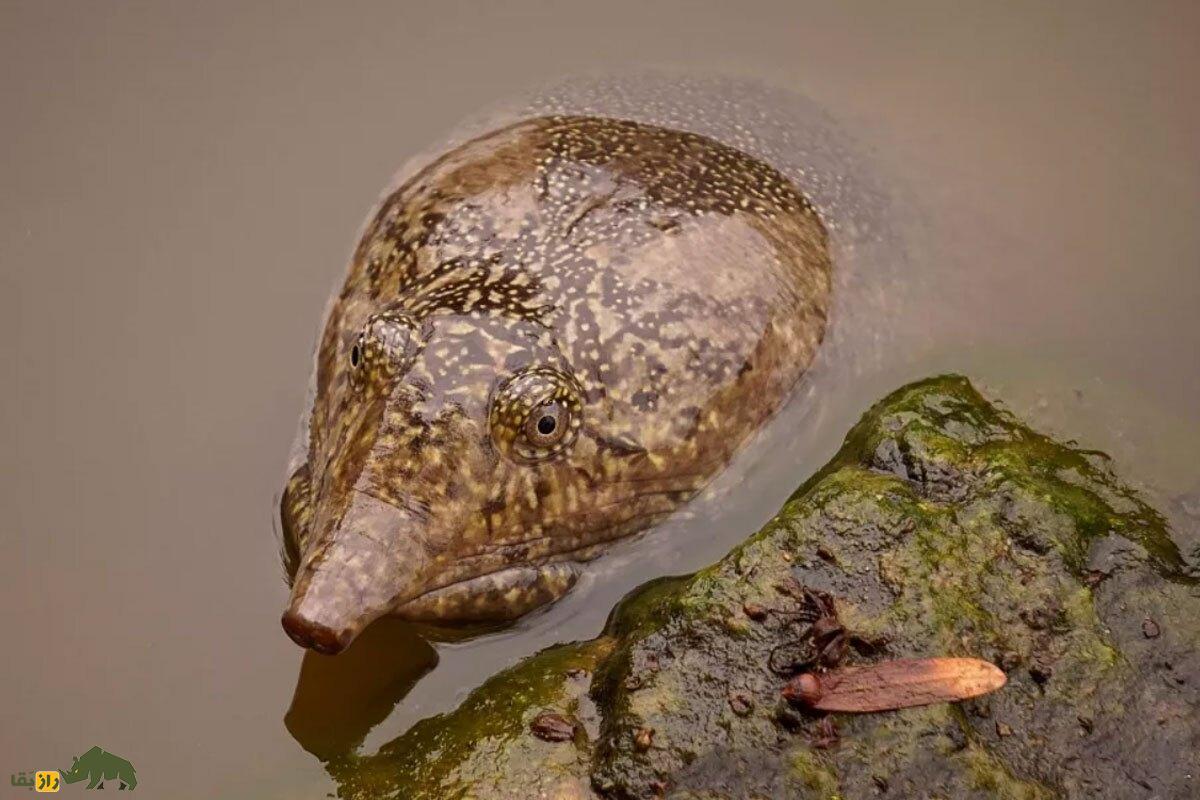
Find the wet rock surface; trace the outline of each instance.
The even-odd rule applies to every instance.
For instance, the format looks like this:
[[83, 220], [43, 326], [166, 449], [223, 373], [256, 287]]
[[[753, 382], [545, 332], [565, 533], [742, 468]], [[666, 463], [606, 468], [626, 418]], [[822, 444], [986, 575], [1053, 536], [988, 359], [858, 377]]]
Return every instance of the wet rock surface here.
[[[345, 798], [1048, 798], [1053, 797], [1194, 798], [1200, 790], [1200, 584], [1161, 517], [1114, 477], [1104, 455], [1060, 444], [1032, 431], [982, 398], [964, 378], [942, 377], [904, 387], [877, 404], [850, 433], [836, 457], [797, 491], [773, 520], [716, 564], [689, 577], [660, 580], [644, 586], [617, 606], [601, 638], [547, 649], [490, 679], [453, 712], [425, 720], [375, 754], [329, 764]], [[830, 637], [811, 598], [831, 597], [841, 627], [837, 656], [847, 666], [892, 659], [958, 656], [986, 659], [1006, 671], [1009, 683], [998, 692], [967, 702], [857, 715], [812, 713], [787, 702], [780, 693], [796, 671], [824, 669]]]

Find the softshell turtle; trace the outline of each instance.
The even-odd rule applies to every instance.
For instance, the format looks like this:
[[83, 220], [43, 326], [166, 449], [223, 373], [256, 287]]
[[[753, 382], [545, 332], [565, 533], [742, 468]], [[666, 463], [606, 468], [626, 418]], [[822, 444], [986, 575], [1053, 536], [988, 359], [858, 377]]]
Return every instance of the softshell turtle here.
[[287, 482], [281, 506], [291, 597], [282, 625], [297, 643], [327, 653], [340, 652], [372, 620], [384, 614], [435, 622], [513, 619], [568, 592], [585, 563], [613, 542], [649, 528], [704, 487], [784, 401], [812, 361], [824, 334], [832, 288], [827, 232], [817, 212], [792, 181], [765, 162], [712, 138], [656, 125], [591, 115], [557, 114], [522, 120], [455, 146], [388, 194], [365, 230], [320, 338], [304, 461]]

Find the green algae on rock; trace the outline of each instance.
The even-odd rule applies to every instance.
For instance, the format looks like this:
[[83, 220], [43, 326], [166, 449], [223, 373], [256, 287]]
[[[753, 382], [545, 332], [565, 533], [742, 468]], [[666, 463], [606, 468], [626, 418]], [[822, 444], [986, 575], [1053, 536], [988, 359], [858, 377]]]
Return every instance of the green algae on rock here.
[[[942, 377], [913, 384], [890, 395], [865, 415], [832, 461], [798, 490], [771, 522], [717, 563], [689, 577], [652, 582], [621, 602], [598, 640], [552, 647], [491, 678], [454, 711], [422, 722], [375, 754], [329, 765], [345, 798], [768, 798], [953, 797], [957, 798], [1196, 797], [1200, 787], [1200, 591], [1161, 517], [1114, 477], [1104, 455], [1063, 445], [1033, 431], [983, 399], [963, 377]], [[992, 660], [1009, 674], [1005, 690], [973, 701], [857, 716], [831, 714], [840, 735], [834, 743], [821, 733], [818, 718], [792, 710], [779, 699], [785, 679], [767, 666], [772, 652], [801, 634], [795, 618], [798, 586], [831, 593], [843, 624], [861, 635], [887, 641], [882, 653], [848, 655], [849, 664], [904, 657], [965, 656]], [[544, 742], [528, 731], [533, 718], [550, 711], [579, 720], [581, 732], [570, 742]]]

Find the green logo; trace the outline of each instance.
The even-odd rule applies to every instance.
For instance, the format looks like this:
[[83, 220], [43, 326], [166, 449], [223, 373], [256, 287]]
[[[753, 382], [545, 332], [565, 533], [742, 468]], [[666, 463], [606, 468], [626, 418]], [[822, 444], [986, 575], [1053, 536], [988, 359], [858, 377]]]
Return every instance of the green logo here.
[[88, 779], [87, 789], [103, 789], [105, 781], [119, 781], [119, 790], [136, 789], [137, 783], [135, 769], [129, 761], [103, 750], [97, 746], [90, 749], [74, 759], [74, 763], [69, 770], [61, 770], [62, 781], [70, 785]]

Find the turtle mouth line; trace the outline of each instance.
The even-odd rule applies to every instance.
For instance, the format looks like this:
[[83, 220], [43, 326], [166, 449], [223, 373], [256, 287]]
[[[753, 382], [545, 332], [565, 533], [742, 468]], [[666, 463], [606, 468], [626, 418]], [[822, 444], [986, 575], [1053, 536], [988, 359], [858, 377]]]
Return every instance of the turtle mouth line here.
[[[487, 579], [508, 570], [523, 568], [534, 570], [541, 569], [555, 564], [572, 562], [581, 563], [593, 560], [601, 554], [612, 541], [631, 537], [646, 532], [657, 522], [670, 516], [676, 509], [675, 504], [667, 508], [654, 509], [630, 516], [610, 528], [610, 535], [597, 537], [589, 533], [576, 534], [577, 537], [588, 542], [571, 549], [528, 558], [522, 558], [499, 564], [482, 572], [472, 574], [425, 590], [399, 604], [396, 613], [405, 606], [427, 598], [436, 593], [462, 588], [470, 583]], [[480, 561], [496, 555], [495, 551], [467, 555], [459, 560], [458, 564], [468, 564], [473, 561]], [[522, 547], [526, 547], [531, 543], [555, 538], [544, 535], [520, 542]], [[673, 494], [673, 490], [653, 493], [664, 495]]]
[[499, 566], [486, 572], [466, 577], [432, 588], [404, 601], [393, 610], [392, 614], [414, 622], [429, 623], [476, 623], [509, 621], [536, 607], [556, 599], [561, 592], [554, 590], [556, 586], [564, 590], [570, 587], [578, 576], [580, 564], [595, 558], [602, 548], [597, 545], [589, 545], [537, 559]]

